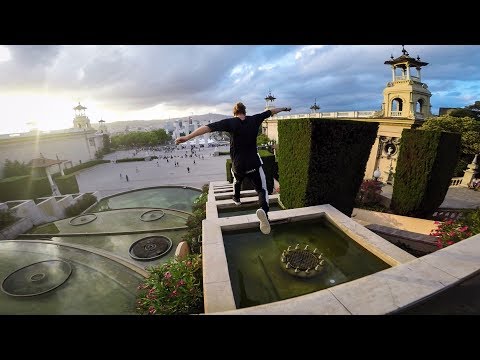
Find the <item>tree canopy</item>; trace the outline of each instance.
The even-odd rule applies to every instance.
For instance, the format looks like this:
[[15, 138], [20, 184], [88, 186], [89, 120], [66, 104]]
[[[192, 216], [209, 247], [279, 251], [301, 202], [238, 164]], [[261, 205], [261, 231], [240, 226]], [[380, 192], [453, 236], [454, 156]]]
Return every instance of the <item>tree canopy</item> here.
[[471, 105], [466, 106], [463, 108], [453, 110], [448, 114], [451, 116], [459, 118], [466, 117], [470, 117], [475, 119], [480, 120], [480, 101], [475, 101], [475, 103]]
[[471, 117], [455, 117], [451, 115], [445, 115], [443, 116], [428, 118], [420, 128], [424, 130], [436, 130], [460, 133], [461, 135], [461, 152], [455, 171], [455, 176], [463, 176], [465, 170], [467, 166], [473, 159], [473, 155], [480, 152], [480, 122]]
[[116, 135], [111, 137], [111, 146], [114, 148], [123, 147], [132, 148], [130, 147], [152, 146], [165, 145], [170, 139], [171, 141], [171, 136], [163, 129], [158, 129], [153, 131], [145, 132], [131, 132], [124, 134]]
[[429, 118], [428, 117], [420, 129], [425, 130], [437, 130], [451, 132], [456, 132], [461, 134], [461, 150], [463, 154], [475, 154], [480, 152], [480, 122], [477, 121], [470, 117], [462, 117], [460, 118], [449, 115], [442, 116]]
[[31, 169], [28, 165], [23, 162], [21, 164], [18, 160], [12, 161], [6, 158], [4, 165], [3, 173], [3, 177], [6, 178], [17, 176], [27, 175], [31, 173]]

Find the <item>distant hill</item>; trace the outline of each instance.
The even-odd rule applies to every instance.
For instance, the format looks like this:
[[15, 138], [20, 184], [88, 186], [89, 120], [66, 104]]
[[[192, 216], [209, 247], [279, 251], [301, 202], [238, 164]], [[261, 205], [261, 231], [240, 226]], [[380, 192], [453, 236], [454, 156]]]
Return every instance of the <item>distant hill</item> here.
[[[146, 127], [150, 126], [155, 127], [163, 127], [166, 122], [172, 122], [178, 120], [186, 121], [190, 118], [187, 115], [186, 117], [182, 117], [166, 119], [150, 120], [133, 120], [119, 121], [107, 122], [105, 123], [107, 127], [110, 132], [124, 131], [127, 126], [131, 129], [133, 129], [136, 127]], [[220, 120], [226, 118], [230, 117], [229, 115], [215, 114], [204, 114], [202, 115], [193, 115], [191, 120], [206, 121], [211, 120], [212, 122]], [[98, 124], [93, 123], [91, 127], [98, 128]]]

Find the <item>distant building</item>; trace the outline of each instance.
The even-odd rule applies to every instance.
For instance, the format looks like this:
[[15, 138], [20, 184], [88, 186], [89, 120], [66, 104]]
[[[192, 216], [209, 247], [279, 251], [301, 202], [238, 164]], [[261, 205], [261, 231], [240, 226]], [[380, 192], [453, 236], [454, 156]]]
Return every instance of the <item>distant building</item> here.
[[439, 110], [439, 116], [447, 115], [451, 113], [452, 111], [460, 109], [461, 108], [454, 108], [440, 107]]
[[50, 133], [34, 132], [0, 135], [0, 178], [3, 174], [3, 168], [6, 159], [27, 163], [34, 158], [39, 158], [43, 155], [48, 158], [52, 159], [59, 158], [65, 160], [64, 167], [69, 167], [91, 160], [95, 160], [95, 152], [103, 148], [103, 135], [91, 127], [90, 121], [85, 113], [86, 107], [79, 104], [74, 108], [75, 112], [75, 117], [73, 121], [73, 128], [56, 131]]

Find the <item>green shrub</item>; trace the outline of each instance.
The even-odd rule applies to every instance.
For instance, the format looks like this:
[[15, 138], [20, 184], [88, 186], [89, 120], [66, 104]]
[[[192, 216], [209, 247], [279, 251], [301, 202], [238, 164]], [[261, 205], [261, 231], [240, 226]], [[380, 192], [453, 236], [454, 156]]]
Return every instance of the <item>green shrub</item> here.
[[188, 228], [187, 233], [183, 239], [185, 242], [186, 240], [189, 245], [191, 252], [196, 254], [200, 253], [200, 244], [199, 239], [202, 234], [202, 222], [206, 217], [206, 203], [208, 200], [208, 184], [205, 184], [202, 188], [202, 192], [198, 198], [194, 202], [192, 206], [192, 214], [188, 218], [186, 224]]
[[0, 201], [2, 201], [32, 199], [39, 197], [48, 196], [52, 194], [52, 191], [47, 177], [39, 178], [33, 177], [29, 175], [20, 176], [12, 177], [0, 180]]
[[119, 159], [115, 161], [118, 163], [128, 162], [145, 161], [145, 158], [122, 158], [124, 159]]
[[352, 213], [356, 196], [362, 182], [368, 158], [378, 130], [378, 122], [368, 122], [326, 119], [302, 118], [304, 119], [287, 119], [278, 122], [279, 146], [277, 151], [279, 174], [281, 185], [281, 200], [286, 208], [294, 208], [324, 204], [330, 204], [348, 216]]
[[0, 230], [1, 230], [16, 222], [18, 219], [11, 211], [7, 210], [1, 210], [0, 213]]
[[448, 190], [460, 150], [460, 134], [435, 131], [431, 131], [404, 129], [402, 133], [400, 150], [397, 163], [391, 204], [390, 208], [397, 214], [418, 217], [426, 217], [432, 214], [442, 203]]
[[[67, 175], [68, 175], [80, 170], [94, 166], [99, 164], [108, 163], [111, 161], [107, 160], [90, 160], [92, 161], [85, 162], [81, 164], [77, 165], [67, 169], [64, 169], [64, 174]], [[59, 172], [57, 176], [61, 175], [60, 174]]]
[[85, 210], [92, 205], [97, 201], [96, 197], [91, 194], [87, 193], [78, 201], [75, 204], [71, 205], [65, 209], [65, 213], [67, 217], [72, 217], [76, 216], [80, 214]]
[[478, 207], [478, 208], [470, 210], [465, 211], [460, 219], [460, 220], [464, 226], [468, 226], [473, 235], [480, 234], [480, 207]]
[[219, 156], [226, 155], [230, 155], [230, 152], [228, 151], [219, 151], [218, 154]]
[[61, 194], [72, 194], [77, 193], [79, 192], [79, 188], [75, 173], [69, 175], [56, 177], [55, 182]]
[[182, 315], [203, 313], [203, 299], [202, 262], [201, 255], [190, 255], [184, 259], [180, 260], [173, 259], [166, 263], [158, 266], [147, 269], [149, 275], [138, 288], [137, 305], [136, 309], [138, 313], [154, 315]]

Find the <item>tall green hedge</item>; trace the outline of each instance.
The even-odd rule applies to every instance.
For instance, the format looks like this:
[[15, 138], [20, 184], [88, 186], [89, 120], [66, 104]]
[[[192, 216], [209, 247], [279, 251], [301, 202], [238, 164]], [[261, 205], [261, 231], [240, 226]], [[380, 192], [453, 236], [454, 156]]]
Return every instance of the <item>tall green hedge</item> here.
[[[258, 152], [263, 162], [263, 168], [265, 173], [268, 193], [270, 194], [273, 192], [274, 182], [273, 178], [275, 169], [275, 155], [266, 150], [259, 150]], [[232, 163], [230, 158], [226, 160], [226, 169], [227, 181], [233, 184], [233, 177], [231, 171]], [[253, 190], [254, 187], [247, 177], [242, 183], [241, 190]]]
[[29, 175], [20, 176], [12, 177], [0, 180], [0, 201], [18, 200], [33, 199], [39, 197], [51, 195], [52, 191], [47, 177], [36, 178]]
[[402, 133], [400, 151], [397, 163], [392, 197], [391, 208], [397, 214], [423, 217], [431, 215], [442, 203], [447, 192], [460, 152], [461, 135], [457, 133], [405, 129]]
[[79, 188], [75, 174], [69, 174], [71, 175], [60, 176], [55, 178], [55, 182], [61, 194], [72, 194], [77, 193], [79, 192]]
[[324, 204], [330, 204], [348, 216], [352, 213], [356, 196], [362, 181], [371, 149], [376, 137], [379, 123], [375, 122], [367, 122], [343, 120], [303, 118], [304, 119], [287, 119], [278, 122], [279, 146], [277, 152], [280, 183], [280, 198], [286, 208], [294, 208]]

